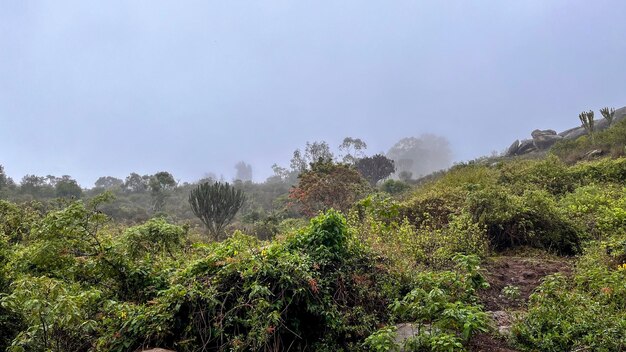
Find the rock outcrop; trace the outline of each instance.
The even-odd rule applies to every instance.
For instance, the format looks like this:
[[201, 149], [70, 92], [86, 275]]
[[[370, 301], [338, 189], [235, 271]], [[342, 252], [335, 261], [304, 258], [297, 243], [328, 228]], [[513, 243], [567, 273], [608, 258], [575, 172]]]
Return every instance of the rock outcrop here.
[[[531, 134], [532, 139], [518, 140], [514, 141], [506, 151], [504, 156], [513, 156], [522, 155], [538, 151], [547, 150], [560, 140], [576, 139], [588, 133], [583, 127], [575, 127], [559, 133], [553, 130], [542, 130], [536, 129]], [[601, 117], [595, 121], [594, 130], [597, 131], [601, 131], [610, 127], [608, 121]], [[626, 107], [621, 108], [616, 110], [613, 120], [613, 124], [623, 119], [626, 119]]]
[[552, 130], [541, 130], [535, 129], [531, 134], [533, 141], [534, 146], [539, 150], [543, 150], [548, 148], [555, 144], [558, 141], [564, 137], [558, 135], [556, 131]]

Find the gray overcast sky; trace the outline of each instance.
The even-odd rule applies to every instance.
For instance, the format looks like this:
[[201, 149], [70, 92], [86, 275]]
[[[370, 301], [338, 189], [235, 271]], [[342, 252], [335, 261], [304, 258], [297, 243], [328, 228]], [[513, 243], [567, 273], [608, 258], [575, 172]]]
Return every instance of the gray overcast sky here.
[[84, 186], [91, 187], [98, 176], [110, 175], [123, 178], [131, 172], [152, 173], [165, 169], [181, 180], [194, 181], [209, 171], [232, 178], [236, 161], [243, 160], [252, 164], [256, 181], [270, 176], [272, 163], [287, 164], [293, 150], [308, 141], [325, 140], [336, 147], [345, 136], [361, 137], [368, 143], [370, 152], [385, 151], [400, 138], [430, 132], [449, 138], [456, 160], [465, 160], [506, 148], [516, 138], [526, 137], [535, 128], [563, 129], [577, 125], [580, 110], [626, 106], [626, 2], [621, 0], [428, 1], [221, 1], [83, 1], [43, 1], [1, 0], [0, 5], [0, 163], [17, 182], [25, 174], [71, 174]]

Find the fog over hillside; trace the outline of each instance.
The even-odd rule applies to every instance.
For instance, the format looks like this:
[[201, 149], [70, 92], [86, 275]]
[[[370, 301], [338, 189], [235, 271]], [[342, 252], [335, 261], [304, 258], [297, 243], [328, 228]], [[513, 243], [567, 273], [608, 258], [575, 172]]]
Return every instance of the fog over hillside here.
[[275, 1], [256, 3], [189, 1], [126, 1], [7, 1], [0, 3], [0, 161], [8, 175], [19, 181], [24, 175], [70, 175], [88, 187], [100, 176], [125, 177], [131, 173], [152, 174], [165, 169], [183, 181], [194, 181], [211, 172], [228, 180], [236, 176], [235, 163], [243, 161], [252, 167], [254, 181], [262, 181], [272, 174], [271, 164], [287, 165], [294, 150], [309, 141], [325, 141], [335, 149], [347, 135], [367, 141], [369, 153], [387, 153], [400, 139], [430, 134], [448, 139], [450, 161], [467, 160], [501, 150], [534, 129], [564, 130], [576, 124], [579, 111], [623, 105], [626, 49], [625, 4], [619, 1], [429, 2], [400, 1], [375, 3], [358, 1]]

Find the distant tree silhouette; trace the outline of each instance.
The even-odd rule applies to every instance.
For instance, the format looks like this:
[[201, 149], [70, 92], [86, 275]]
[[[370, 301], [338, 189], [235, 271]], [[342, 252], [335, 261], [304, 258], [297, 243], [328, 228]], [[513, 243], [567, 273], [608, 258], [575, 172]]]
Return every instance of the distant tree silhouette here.
[[394, 161], [380, 154], [376, 154], [376, 155], [359, 159], [356, 163], [356, 168], [363, 177], [373, 186], [379, 181], [391, 175], [395, 170]]
[[162, 211], [165, 205], [165, 201], [169, 195], [169, 191], [176, 187], [176, 182], [173, 176], [168, 172], [163, 171], [157, 173], [150, 178], [149, 183], [149, 187], [151, 191], [151, 195], [153, 199], [153, 211], [157, 212]]
[[359, 159], [363, 157], [363, 151], [367, 148], [367, 144], [359, 138], [345, 137], [341, 145], [339, 146], [339, 150], [344, 153], [343, 158], [343, 162], [349, 164], [355, 164]]
[[235, 180], [247, 181], [251, 181], [252, 179], [252, 167], [251, 165], [244, 162], [245, 161], [240, 161], [235, 165], [236, 173]]

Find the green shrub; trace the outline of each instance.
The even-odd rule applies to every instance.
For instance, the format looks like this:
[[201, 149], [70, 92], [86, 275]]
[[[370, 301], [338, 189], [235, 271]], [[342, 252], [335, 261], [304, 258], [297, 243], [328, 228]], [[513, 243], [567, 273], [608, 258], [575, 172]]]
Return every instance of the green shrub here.
[[500, 173], [498, 183], [512, 190], [512, 192], [519, 195], [530, 189], [537, 189], [544, 190], [553, 195], [560, 195], [571, 191], [576, 187], [573, 176], [569, 172], [568, 167], [560, 160], [554, 156], [548, 156], [547, 158], [539, 160], [517, 160], [513, 162], [504, 163], [499, 167]]
[[98, 310], [101, 294], [100, 290], [86, 289], [76, 284], [69, 285], [59, 280], [42, 277], [32, 277], [26, 276], [12, 283], [12, 292], [1, 300], [2, 307], [22, 318], [27, 328], [23, 330], [16, 336], [8, 350], [17, 352], [26, 350], [41, 351], [86, 351], [91, 345], [92, 336], [96, 330], [97, 324], [95, 317]]
[[416, 226], [407, 219], [400, 221], [400, 212], [403, 206], [388, 197], [377, 195], [371, 195], [358, 203], [351, 215], [350, 222], [360, 240], [399, 266], [401, 271], [409, 271], [417, 264], [423, 264], [436, 268], [448, 268], [451, 264], [451, 258], [458, 253], [484, 256], [488, 254], [489, 248], [485, 228], [472, 220], [470, 215], [462, 210], [462, 214], [450, 214], [445, 220], [433, 221], [428, 212], [422, 215], [420, 225]]
[[134, 258], [147, 254], [152, 254], [165, 253], [172, 257], [174, 252], [182, 247], [187, 233], [187, 229], [176, 225], [170, 224], [162, 218], [158, 218], [150, 220], [144, 224], [132, 227], [128, 229], [124, 232], [123, 239], [125, 245], [128, 253]]
[[447, 190], [440, 188], [434, 188], [418, 194], [400, 205], [400, 210], [401, 218], [405, 217], [413, 224], [419, 228], [426, 220], [431, 227], [439, 228], [446, 225], [451, 215], [459, 215], [469, 191], [458, 188], [451, 188]]
[[365, 344], [373, 350], [399, 350], [399, 346], [408, 351], [461, 351], [475, 333], [488, 331], [489, 317], [476, 302], [476, 290], [489, 287], [481, 274], [478, 266], [479, 258], [475, 256], [456, 255], [454, 259], [457, 263], [457, 270], [453, 271], [433, 272], [423, 272], [416, 275], [415, 280], [416, 287], [401, 299], [394, 302], [390, 307], [394, 314], [395, 319], [402, 322], [410, 322], [416, 332], [415, 336], [408, 338], [401, 347], [392, 340], [393, 329], [388, 327], [379, 330], [365, 340]]
[[618, 351], [626, 349], [626, 311], [624, 304], [626, 292], [622, 284], [626, 278], [625, 271], [601, 269], [602, 273], [592, 273], [582, 269], [574, 279], [580, 283], [573, 283], [560, 274], [547, 278], [531, 297], [527, 315], [512, 328], [512, 334], [517, 344], [525, 350], [558, 351], [589, 350], [598, 351]]
[[580, 252], [580, 240], [579, 231], [573, 222], [558, 208], [554, 199], [546, 191], [527, 191], [521, 196], [510, 194], [504, 188], [494, 188], [472, 193], [468, 199], [468, 207], [475, 221], [486, 227], [489, 240], [494, 249], [499, 250], [517, 246], [528, 245], [552, 251], [561, 254], [571, 255]]
[[[253, 237], [237, 234], [221, 243], [207, 247], [206, 255], [192, 262], [172, 278], [173, 286], [160, 292], [153, 302], [140, 305], [123, 305], [111, 308], [108, 314], [106, 333], [99, 339], [98, 346], [103, 351], [123, 351], [147, 344], [174, 348], [180, 351], [195, 351], [201, 346], [213, 350], [251, 351], [312, 348], [316, 350], [352, 350], [382, 322], [387, 320], [386, 306], [393, 297], [386, 289], [394, 280], [384, 267], [357, 243], [350, 233], [343, 216], [333, 210], [313, 219], [307, 228], [287, 238], [284, 242], [276, 241], [264, 246]], [[120, 310], [125, 312], [126, 318], [120, 320]]]
[[[15, 337], [24, 327], [20, 316], [11, 311], [0, 304], [0, 350], [5, 351]], [[8, 293], [11, 282], [6, 266], [12, 255], [8, 237], [1, 232], [0, 233], [0, 300], [2, 295]]]
[[626, 184], [626, 158], [613, 159], [605, 158], [597, 161], [581, 162], [571, 167], [570, 172], [572, 176], [579, 184], [583, 185], [591, 183], [611, 183]]
[[38, 212], [27, 204], [21, 205], [17, 205], [7, 201], [0, 200], [0, 234], [3, 233], [7, 236], [10, 241], [14, 243], [19, 241], [29, 234], [34, 223], [40, 219], [40, 216]]
[[29, 233], [15, 250], [16, 256], [13, 269], [19, 272], [65, 279], [74, 279], [80, 276], [87, 275], [84, 270], [88, 268], [83, 264], [91, 258], [104, 253], [106, 241], [98, 230], [106, 221], [106, 217], [93, 209], [88, 209], [82, 201], [77, 201], [60, 210], [48, 213], [42, 220], [34, 223]]
[[624, 283], [626, 279], [626, 235], [619, 234], [605, 241], [595, 241], [590, 243], [577, 264], [573, 275], [569, 278], [558, 273], [546, 279], [530, 298], [528, 313], [512, 327], [512, 335], [519, 347], [525, 350], [558, 351], [588, 350], [599, 351], [620, 351], [626, 349], [626, 287]]
[[448, 224], [444, 227], [439, 229], [433, 228], [425, 224], [414, 231], [412, 238], [408, 238], [404, 244], [408, 250], [412, 250], [410, 254], [415, 261], [422, 263], [434, 268], [442, 268], [449, 267], [455, 254], [473, 254], [483, 257], [488, 254], [489, 247], [489, 243], [486, 236], [485, 228], [481, 225], [472, 221], [471, 217], [468, 214], [452, 215]]
[[576, 221], [580, 227], [585, 229], [586, 239], [604, 239], [616, 234], [626, 232], [626, 191], [625, 187], [609, 184], [602, 185], [598, 184], [589, 185], [577, 188], [574, 192], [563, 197], [559, 205], [568, 214], [572, 220]]
[[396, 328], [392, 326], [379, 329], [374, 333], [365, 339], [364, 344], [370, 351], [377, 352], [395, 352], [400, 351], [400, 347], [396, 341]]
[[402, 181], [390, 179], [385, 181], [384, 181], [380, 187], [382, 191], [392, 195], [398, 195], [403, 193], [411, 189], [410, 185]]
[[323, 264], [341, 262], [348, 253], [349, 249], [350, 237], [347, 226], [346, 219], [338, 212], [331, 209], [323, 216], [319, 216], [312, 219], [308, 228], [304, 229], [296, 235], [289, 238], [286, 244], [288, 250], [298, 250], [306, 253], [319, 264]]
[[625, 152], [624, 148], [626, 145], [626, 118], [615, 123], [608, 129], [594, 133], [593, 140], [587, 136], [582, 136], [574, 140], [562, 140], [558, 142], [551, 148], [551, 152], [558, 156], [563, 160], [567, 162], [572, 163], [582, 159], [590, 150], [600, 149], [606, 153], [610, 153], [614, 156], [624, 156]]
[[416, 189], [412, 198], [406, 201], [401, 204], [401, 218], [406, 217], [415, 225], [419, 227], [424, 220], [429, 220], [430, 225], [436, 227], [441, 227], [447, 224], [450, 216], [454, 214], [459, 215], [461, 212], [468, 194], [476, 190], [488, 188], [497, 183], [498, 171], [481, 165], [464, 165], [452, 168], [449, 172], [440, 177], [433, 182]]

